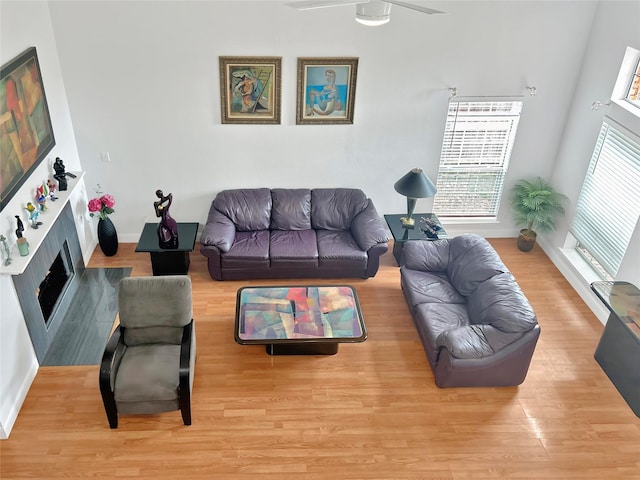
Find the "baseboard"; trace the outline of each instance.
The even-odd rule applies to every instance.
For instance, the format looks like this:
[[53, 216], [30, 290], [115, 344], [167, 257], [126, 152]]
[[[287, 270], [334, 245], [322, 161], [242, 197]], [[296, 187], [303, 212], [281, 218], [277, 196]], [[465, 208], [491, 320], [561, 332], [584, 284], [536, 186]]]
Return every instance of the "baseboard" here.
[[547, 241], [539, 236], [536, 242], [577, 293], [603, 325], [606, 324], [609, 315], [609, 311], [590, 288], [590, 281], [584, 278], [570, 261], [567, 256], [563, 254], [561, 249], [552, 245]]
[[33, 356], [33, 361], [24, 377], [24, 380], [16, 394], [14, 403], [10, 407], [7, 417], [0, 420], [0, 440], [8, 438], [20, 411], [21, 407], [25, 400], [31, 386], [31, 385], [37, 374], [39, 366], [34, 355]]

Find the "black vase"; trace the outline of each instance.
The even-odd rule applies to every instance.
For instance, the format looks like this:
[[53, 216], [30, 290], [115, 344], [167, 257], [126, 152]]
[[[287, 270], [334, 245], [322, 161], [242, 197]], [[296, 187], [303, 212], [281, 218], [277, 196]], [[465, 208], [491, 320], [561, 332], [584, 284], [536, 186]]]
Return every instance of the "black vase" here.
[[99, 219], [97, 231], [99, 244], [101, 249], [105, 256], [113, 256], [117, 253], [118, 247], [118, 238], [115, 226], [111, 220], [108, 217], [104, 219]]

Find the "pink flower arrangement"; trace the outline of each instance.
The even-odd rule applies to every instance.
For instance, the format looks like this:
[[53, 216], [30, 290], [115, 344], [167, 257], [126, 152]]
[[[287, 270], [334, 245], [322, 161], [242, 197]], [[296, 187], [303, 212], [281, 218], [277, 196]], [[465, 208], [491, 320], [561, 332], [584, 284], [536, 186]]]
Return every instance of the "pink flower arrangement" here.
[[97, 214], [102, 220], [106, 219], [108, 215], [114, 212], [115, 201], [113, 196], [109, 194], [105, 194], [101, 196], [90, 200], [89, 199], [88, 206], [91, 218], [92, 217]]

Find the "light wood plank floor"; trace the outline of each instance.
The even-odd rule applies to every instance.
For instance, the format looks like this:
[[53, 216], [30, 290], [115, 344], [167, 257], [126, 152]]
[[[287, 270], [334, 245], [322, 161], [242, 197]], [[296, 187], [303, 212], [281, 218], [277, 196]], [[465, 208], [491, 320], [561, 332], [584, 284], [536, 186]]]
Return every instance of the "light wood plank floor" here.
[[[399, 287], [399, 273], [390, 252], [384, 256], [379, 274], [370, 280], [345, 280], [357, 288], [370, 337], [364, 344], [343, 344], [336, 356], [268, 356], [261, 346], [239, 346], [233, 340], [235, 293], [239, 286], [297, 282], [215, 282], [208, 277], [204, 256], [193, 252], [190, 272], [194, 286], [194, 314], [197, 327], [198, 354], [193, 401], [193, 426], [184, 427], [178, 411], [155, 416], [121, 417], [118, 430], [109, 430], [98, 390], [98, 366], [41, 367], [8, 440], [1, 441], [1, 478], [139, 478], [158, 479], [293, 480], [526, 478], [545, 479], [640, 479], [640, 423], [592, 357], [603, 327], [538, 247], [526, 254], [517, 251], [515, 239], [491, 240], [531, 301], [543, 330], [526, 382], [518, 388], [438, 389], [434, 381]], [[133, 267], [132, 275], [150, 275], [149, 256], [134, 252], [135, 244], [122, 244], [116, 257], [104, 258], [98, 248], [91, 261], [90, 267]]]

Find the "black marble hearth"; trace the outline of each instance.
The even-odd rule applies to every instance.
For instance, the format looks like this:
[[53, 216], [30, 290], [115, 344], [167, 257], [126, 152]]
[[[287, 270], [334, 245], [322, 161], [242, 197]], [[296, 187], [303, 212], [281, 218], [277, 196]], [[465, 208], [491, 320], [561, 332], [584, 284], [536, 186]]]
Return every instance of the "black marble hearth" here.
[[44, 358], [40, 365], [46, 366], [73, 365], [99, 365], [106, 344], [111, 332], [118, 309], [118, 286], [121, 279], [130, 275], [132, 268], [86, 268], [80, 276], [76, 293]]

